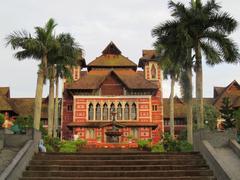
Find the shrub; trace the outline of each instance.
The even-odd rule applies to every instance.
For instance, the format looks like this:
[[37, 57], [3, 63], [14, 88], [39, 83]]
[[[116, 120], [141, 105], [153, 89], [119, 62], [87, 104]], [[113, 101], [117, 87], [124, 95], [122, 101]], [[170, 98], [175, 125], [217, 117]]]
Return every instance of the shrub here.
[[137, 143], [139, 148], [143, 150], [148, 150], [150, 148], [151, 144], [151, 140], [149, 139], [147, 140], [138, 140]]
[[191, 152], [193, 150], [193, 146], [189, 143], [186, 141], [179, 141], [178, 143], [178, 147], [181, 153], [182, 152]]
[[19, 116], [17, 117], [16, 118], [16, 119], [14, 123], [15, 126], [18, 126], [19, 130], [20, 128], [20, 133], [26, 133], [26, 129], [29, 128], [33, 128], [33, 118], [30, 116]]
[[163, 142], [164, 150], [167, 152], [173, 152], [180, 151], [178, 146], [177, 145], [177, 141], [173, 139], [171, 135], [168, 133], [164, 133], [163, 138]]
[[49, 152], [54, 152], [54, 151], [53, 147], [48, 144], [46, 144], [45, 147], [46, 147], [46, 151]]
[[53, 151], [48, 151], [46, 152], [51, 152], [55, 151], [53, 152], [58, 152], [61, 144], [61, 142], [59, 138], [55, 138], [47, 136], [45, 136], [44, 139], [44, 143], [47, 149], [47, 146], [50, 146], [49, 149], [51, 146]]
[[163, 144], [159, 143], [154, 145], [153, 144], [151, 151], [152, 152], [157, 152], [162, 153], [160, 152], [165, 152], [164, 149], [164, 148]]
[[63, 143], [62, 141], [59, 152], [67, 152], [68, 153], [72, 152], [73, 153], [77, 151], [76, 143], [73, 141], [64, 141]]

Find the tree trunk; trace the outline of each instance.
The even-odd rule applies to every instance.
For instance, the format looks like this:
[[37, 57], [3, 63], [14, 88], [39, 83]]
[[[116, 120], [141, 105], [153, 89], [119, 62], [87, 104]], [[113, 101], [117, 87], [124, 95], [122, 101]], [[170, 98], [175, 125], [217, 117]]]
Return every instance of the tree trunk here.
[[175, 78], [173, 75], [171, 78], [171, 86], [170, 101], [170, 133], [173, 138], [174, 138], [174, 90], [175, 82]]
[[48, 134], [51, 138], [53, 135], [53, 129], [54, 113], [54, 77], [53, 79], [54, 74], [54, 70], [53, 68], [55, 67], [51, 67], [50, 72], [51, 70], [50, 79], [49, 95], [48, 106]]
[[204, 115], [203, 98], [203, 76], [202, 65], [202, 61], [201, 52], [199, 44], [198, 43], [195, 47], [196, 61], [195, 69], [196, 75], [196, 92], [197, 110], [196, 114], [197, 118], [197, 125], [198, 129], [203, 128], [204, 128]]
[[193, 122], [192, 109], [192, 69], [193, 68], [189, 67], [187, 69], [187, 75], [189, 83], [189, 97], [187, 99], [187, 103], [186, 101], [187, 107], [187, 139], [189, 143], [193, 144], [193, 125], [192, 120]]
[[59, 127], [58, 118], [59, 118], [58, 115], [58, 109], [59, 103], [58, 105], [59, 101], [58, 103], [58, 97], [59, 83], [59, 79], [60, 78], [56, 77], [56, 93], [55, 104], [54, 109], [55, 107], [54, 116], [54, 131], [53, 133], [54, 137], [57, 137], [58, 127]]
[[37, 84], [35, 96], [34, 107], [34, 129], [39, 130], [40, 128], [41, 113], [42, 105], [42, 95], [43, 91], [44, 75], [45, 69], [47, 62], [47, 56], [44, 56], [42, 59], [42, 61], [38, 71]]

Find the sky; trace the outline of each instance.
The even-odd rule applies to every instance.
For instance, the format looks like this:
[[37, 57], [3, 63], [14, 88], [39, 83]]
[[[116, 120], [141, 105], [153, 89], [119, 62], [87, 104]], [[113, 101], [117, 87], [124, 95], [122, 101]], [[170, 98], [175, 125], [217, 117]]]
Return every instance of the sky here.
[[[11, 97], [34, 97], [36, 84], [38, 65], [39, 61], [31, 59], [20, 61], [14, 58], [14, 51], [10, 47], [6, 47], [6, 36], [15, 31], [22, 30], [26, 30], [31, 33], [34, 33], [34, 27], [38, 26], [42, 26], [47, 22], [49, 18], [54, 18], [58, 25], [56, 28], [56, 33], [66, 32], [71, 33], [84, 50], [84, 54], [87, 64], [96, 58], [95, 57], [99, 56], [108, 43], [112, 41], [117, 45], [124, 55], [128, 57], [137, 64], [142, 54], [142, 49], [152, 49], [154, 39], [151, 35], [151, 30], [157, 25], [171, 18], [168, 6], [168, 0], [87, 0], [43, 0], [39, 1], [35, 0], [0, 0], [0, 20], [1, 24], [0, 29], [0, 87], [9, 86], [11, 89]], [[213, 97], [213, 86], [226, 86], [235, 79], [240, 83], [240, 64], [231, 65], [227, 64], [222, 64], [210, 67], [204, 64], [203, 70], [204, 82], [204, 97]], [[232, 15], [240, 23], [240, 14], [239, 9], [240, 5], [240, 1], [234, 0], [216, 0], [222, 7], [221, 11], [226, 11]], [[169, 97], [170, 89], [170, 82], [164, 79], [163, 84], [163, 97]], [[240, 47], [240, 33], [239, 26], [235, 32], [230, 36]], [[47, 96], [48, 92], [48, 84], [44, 88], [44, 92], [43, 96]], [[176, 95], [181, 96], [178, 84], [176, 87]], [[191, 0], [177, 0], [186, 4]]]

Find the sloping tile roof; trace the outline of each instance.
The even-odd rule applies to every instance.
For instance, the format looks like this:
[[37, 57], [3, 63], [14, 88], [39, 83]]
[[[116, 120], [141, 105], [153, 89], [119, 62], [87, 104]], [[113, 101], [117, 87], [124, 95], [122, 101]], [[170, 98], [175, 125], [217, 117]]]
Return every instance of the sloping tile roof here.
[[97, 67], [128, 67], [136, 69], [137, 67], [137, 65], [132, 61], [126, 57], [122, 55], [121, 56], [121, 52], [116, 46], [113, 42], [109, 42], [111, 43], [103, 50], [102, 55], [98, 57], [87, 65], [88, 68]]
[[[220, 94], [217, 95], [219, 96], [214, 97], [215, 99], [213, 104], [215, 104], [213, 105], [219, 109], [220, 108], [222, 103], [222, 99], [225, 97], [229, 97], [232, 103], [234, 103], [236, 98], [240, 96], [240, 87], [239, 83], [235, 80], [233, 81], [226, 87], [222, 89], [221, 90]], [[230, 89], [233, 87], [235, 87], [233, 86], [237, 87], [238, 91], [232, 92]]]
[[9, 87], [0, 87], [0, 96], [7, 96], [10, 90]]
[[136, 69], [137, 65], [126, 57], [122, 55], [118, 55], [106, 54], [107, 55], [102, 55], [98, 57], [86, 66], [91, 67], [135, 67]]
[[[177, 97], [175, 97], [174, 100], [174, 117], [177, 118], [186, 118], [186, 105], [182, 99]], [[169, 98], [163, 98], [163, 112], [164, 118], [170, 118], [170, 103], [169, 105], [170, 101]], [[203, 98], [204, 105], [205, 104], [212, 105], [214, 100], [213, 98]], [[193, 98], [193, 104], [196, 104], [196, 100], [197, 99]]]
[[133, 70], [129, 69], [124, 69], [104, 70], [100, 70], [95, 69], [88, 72], [88, 74], [84, 76], [77, 81], [66, 85], [66, 89], [78, 89], [85, 90], [98, 89], [102, 83], [106, 78], [108, 76], [112, 73], [116, 75], [125, 86], [130, 89], [158, 89], [157, 85], [156, 85], [151, 82], [147, 80], [139, 73]]
[[146, 62], [151, 61], [158, 61], [157, 54], [155, 50], [142, 50], [142, 56], [139, 60], [138, 66], [143, 68], [144, 67]]
[[222, 87], [214, 87], [214, 98], [215, 98], [221, 94], [224, 90], [226, 88]]
[[13, 109], [10, 102], [9, 103], [9, 98], [8, 98], [5, 96], [0, 96], [0, 111], [13, 111]]
[[157, 85], [152, 83], [152, 82], [145, 79], [145, 78], [135, 71], [131, 70], [127, 70], [121, 69], [123, 70], [117, 69], [113, 71], [120, 79], [129, 89], [158, 89]]

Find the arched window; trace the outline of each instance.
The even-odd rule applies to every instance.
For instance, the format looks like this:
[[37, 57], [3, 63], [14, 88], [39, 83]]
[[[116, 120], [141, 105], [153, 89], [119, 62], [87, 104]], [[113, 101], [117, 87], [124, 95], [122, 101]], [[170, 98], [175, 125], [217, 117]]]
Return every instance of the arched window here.
[[156, 79], [156, 75], [157, 73], [155, 65], [152, 65], [151, 70], [151, 75], [152, 79]]
[[94, 139], [95, 137], [95, 132], [93, 128], [89, 128], [91, 129], [87, 129], [86, 136], [86, 137], [90, 139]]
[[121, 103], [119, 103], [117, 109], [117, 120], [122, 120], [122, 107]]
[[124, 120], [129, 120], [129, 107], [128, 103], [125, 104], [124, 113]]
[[108, 120], [108, 107], [106, 103], [103, 105], [103, 120]]
[[110, 106], [110, 117], [111, 121], [113, 118], [113, 114], [111, 113], [115, 112], [115, 105], [112, 103]]
[[131, 118], [132, 120], [136, 120], [137, 118], [137, 108], [135, 103], [133, 103], [131, 109]]
[[101, 120], [101, 107], [99, 103], [96, 105], [96, 118], [94, 119], [98, 120]]
[[93, 116], [94, 112], [93, 105], [94, 104], [90, 103], [88, 109], [88, 120], [93, 120], [94, 114]]

